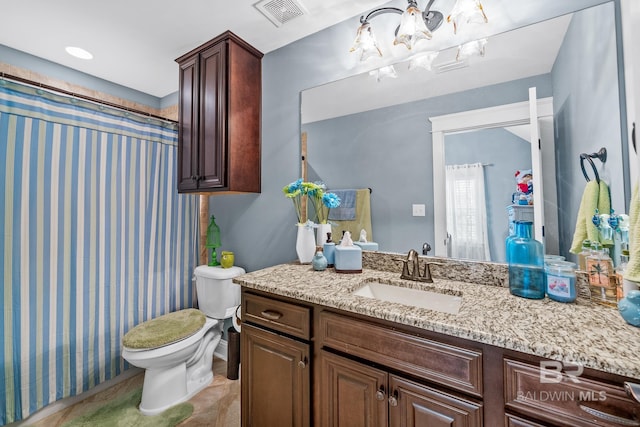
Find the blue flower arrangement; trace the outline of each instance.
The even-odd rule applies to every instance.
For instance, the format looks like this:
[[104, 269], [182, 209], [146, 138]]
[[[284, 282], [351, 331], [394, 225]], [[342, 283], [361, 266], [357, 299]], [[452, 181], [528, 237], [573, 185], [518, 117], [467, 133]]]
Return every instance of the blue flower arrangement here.
[[292, 200], [297, 215], [298, 223], [301, 223], [303, 216], [303, 208], [302, 197], [307, 196], [313, 207], [316, 222], [320, 224], [327, 224], [328, 213], [330, 209], [340, 206], [340, 198], [334, 193], [326, 192], [326, 187], [324, 183], [319, 182], [317, 183], [305, 182], [301, 179], [299, 179], [283, 187], [283, 192], [287, 198]]

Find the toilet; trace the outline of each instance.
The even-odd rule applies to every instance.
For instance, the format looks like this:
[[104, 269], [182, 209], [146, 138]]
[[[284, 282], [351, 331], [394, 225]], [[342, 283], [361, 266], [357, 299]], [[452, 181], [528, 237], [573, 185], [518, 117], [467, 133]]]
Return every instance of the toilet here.
[[198, 309], [186, 309], [163, 315], [140, 324], [131, 329], [123, 338], [123, 346], [122, 357], [133, 366], [145, 369], [142, 397], [139, 409], [143, 415], [155, 415], [173, 406], [189, 399], [211, 383], [213, 379], [212, 364], [214, 351], [221, 339], [224, 319], [231, 318], [240, 302], [240, 286], [233, 283], [232, 279], [245, 273], [244, 269], [234, 266], [229, 268], [213, 267], [203, 265], [195, 268], [194, 273], [198, 298]]

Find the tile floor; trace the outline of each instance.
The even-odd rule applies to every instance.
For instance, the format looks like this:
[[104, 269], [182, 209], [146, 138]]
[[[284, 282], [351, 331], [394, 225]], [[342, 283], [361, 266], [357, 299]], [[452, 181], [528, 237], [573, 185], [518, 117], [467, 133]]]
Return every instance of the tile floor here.
[[[189, 400], [194, 406], [194, 412], [189, 418], [181, 423], [178, 427], [240, 427], [240, 380], [228, 380], [226, 376], [227, 371], [226, 363], [223, 359], [214, 358], [214, 380], [208, 387]], [[104, 400], [108, 400], [115, 395], [123, 393], [141, 386], [143, 382], [143, 373], [140, 373], [61, 411], [55, 413], [32, 424], [35, 427], [59, 427], [67, 421], [79, 416], [100, 406]]]

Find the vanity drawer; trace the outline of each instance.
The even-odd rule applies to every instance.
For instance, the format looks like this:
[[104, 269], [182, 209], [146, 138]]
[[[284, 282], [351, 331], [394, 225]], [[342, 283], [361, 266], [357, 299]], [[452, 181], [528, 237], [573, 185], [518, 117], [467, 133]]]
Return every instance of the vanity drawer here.
[[545, 427], [544, 425], [524, 419], [510, 414], [505, 414], [505, 426], [508, 427]]
[[243, 309], [242, 318], [243, 322], [248, 322], [263, 326], [283, 333], [307, 340], [310, 339], [311, 308], [248, 293], [243, 293], [242, 305]]
[[628, 397], [622, 385], [617, 385], [578, 375], [571, 368], [566, 372], [550, 371], [541, 376], [541, 367], [538, 365], [505, 358], [504, 363], [505, 393], [505, 404], [506, 408], [555, 425], [588, 426], [640, 426], [640, 405]]
[[454, 346], [379, 325], [324, 311], [319, 314], [319, 338], [321, 345], [380, 364], [393, 369], [476, 396], [482, 397], [482, 351]]

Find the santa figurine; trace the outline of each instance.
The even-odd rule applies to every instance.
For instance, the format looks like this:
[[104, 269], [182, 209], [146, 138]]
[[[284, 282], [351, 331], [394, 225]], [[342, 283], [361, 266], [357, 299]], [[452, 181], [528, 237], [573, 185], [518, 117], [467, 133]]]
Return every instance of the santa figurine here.
[[[519, 204], [533, 204], [533, 193], [532, 170], [518, 170], [515, 174], [516, 184], [517, 188], [517, 192], [514, 196], [514, 199], [519, 201]], [[522, 202], [526, 200], [526, 203]]]

